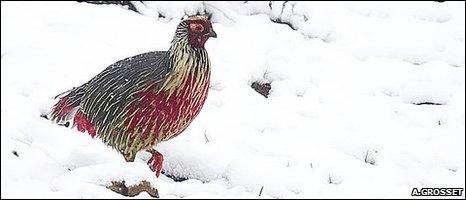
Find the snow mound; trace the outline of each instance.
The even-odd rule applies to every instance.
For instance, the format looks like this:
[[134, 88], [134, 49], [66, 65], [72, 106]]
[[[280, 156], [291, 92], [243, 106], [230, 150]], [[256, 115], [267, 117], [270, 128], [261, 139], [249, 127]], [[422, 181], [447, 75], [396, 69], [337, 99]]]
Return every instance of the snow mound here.
[[[161, 198], [408, 198], [413, 187], [464, 187], [465, 171], [465, 101], [464, 2], [387, 2], [381, 3], [357, 2], [133, 2], [139, 13], [114, 5], [101, 5], [73, 2], [1, 2], [1, 180], [2, 198], [119, 198], [124, 197], [106, 188], [114, 181], [123, 181], [130, 186], [145, 180], [157, 189]], [[148, 153], [139, 153], [134, 163], [127, 163], [120, 154], [100, 141], [78, 131], [53, 124], [39, 116], [53, 105], [52, 97], [75, 86], [83, 84], [109, 65], [121, 59], [149, 51], [168, 49], [176, 26], [183, 17], [210, 12], [217, 36], [205, 43], [212, 64], [211, 85], [208, 98], [200, 114], [183, 134], [156, 147], [165, 157], [163, 173], [158, 179], [146, 164]], [[271, 84], [266, 99], [251, 86], [254, 82]], [[142, 192], [135, 198], [152, 198], [149, 194]]]

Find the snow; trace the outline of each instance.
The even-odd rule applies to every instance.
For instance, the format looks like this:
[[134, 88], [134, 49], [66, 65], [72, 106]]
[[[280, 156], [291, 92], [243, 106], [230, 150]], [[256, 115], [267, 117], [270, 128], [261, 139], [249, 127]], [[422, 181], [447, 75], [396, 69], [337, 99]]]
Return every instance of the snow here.
[[[141, 15], [116, 5], [97, 5], [73, 2], [1, 2], [1, 198], [119, 198], [124, 197], [105, 188], [111, 181], [122, 180], [133, 185], [145, 179], [157, 188], [163, 198], [409, 198], [413, 187], [465, 187], [465, 85], [464, 2], [377, 2], [274, 2], [269, 6], [269, 2], [134, 2]], [[203, 110], [183, 134], [156, 147], [165, 156], [164, 169], [166, 175], [157, 178], [145, 163], [150, 155], [139, 153], [134, 163], [126, 163], [122, 156], [101, 142], [75, 130], [55, 125], [38, 116], [53, 105], [52, 96], [84, 83], [112, 63], [130, 56], [150, 51], [167, 50], [176, 26], [185, 14], [205, 13], [213, 13], [213, 26], [218, 36], [205, 43], [212, 65], [211, 89]], [[265, 98], [250, 87], [254, 81], [272, 84], [270, 96]], [[175, 183], [168, 175], [188, 179]], [[151, 198], [144, 191], [135, 198]], [[278, 19], [291, 25], [274, 23]]]

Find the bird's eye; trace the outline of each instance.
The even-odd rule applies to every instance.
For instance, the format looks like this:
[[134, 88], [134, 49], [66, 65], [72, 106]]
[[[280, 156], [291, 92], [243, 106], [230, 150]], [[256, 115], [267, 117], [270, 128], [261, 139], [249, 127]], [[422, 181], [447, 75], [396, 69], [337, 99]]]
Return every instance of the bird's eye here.
[[192, 23], [194, 24], [190, 24], [190, 29], [195, 32], [200, 32], [204, 31], [204, 26], [200, 24], [196, 24]]

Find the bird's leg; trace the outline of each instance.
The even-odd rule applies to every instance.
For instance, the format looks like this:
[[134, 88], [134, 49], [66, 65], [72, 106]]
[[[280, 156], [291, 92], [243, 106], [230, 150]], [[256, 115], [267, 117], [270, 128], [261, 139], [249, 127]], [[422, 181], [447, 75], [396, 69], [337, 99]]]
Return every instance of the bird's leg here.
[[158, 178], [160, 174], [162, 169], [163, 161], [163, 155], [157, 151], [153, 149], [145, 150], [153, 155], [151, 157], [147, 162], [151, 170], [155, 172], [155, 173]]

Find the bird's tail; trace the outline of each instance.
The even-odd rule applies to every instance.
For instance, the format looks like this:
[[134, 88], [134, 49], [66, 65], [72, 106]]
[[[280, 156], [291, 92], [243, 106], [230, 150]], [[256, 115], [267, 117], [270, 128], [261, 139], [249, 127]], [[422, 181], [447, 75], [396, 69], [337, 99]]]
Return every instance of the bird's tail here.
[[82, 87], [77, 87], [64, 92], [54, 97], [54, 99], [59, 99], [57, 103], [53, 106], [50, 112], [44, 117], [60, 125], [68, 126], [73, 123], [74, 116], [78, 110], [79, 110], [83, 95], [84, 95], [84, 91]]

